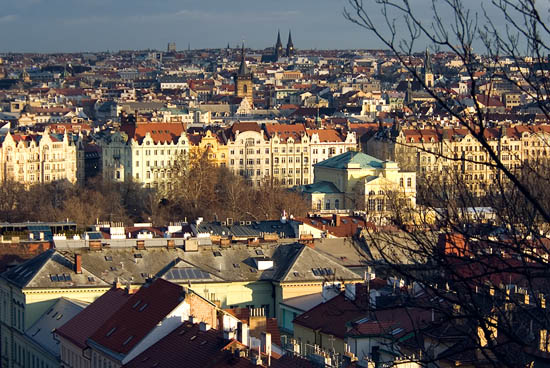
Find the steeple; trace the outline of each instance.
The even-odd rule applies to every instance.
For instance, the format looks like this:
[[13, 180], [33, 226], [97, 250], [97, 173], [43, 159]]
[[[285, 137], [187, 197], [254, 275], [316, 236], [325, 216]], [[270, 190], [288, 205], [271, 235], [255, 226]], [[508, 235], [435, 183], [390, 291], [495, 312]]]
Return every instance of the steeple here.
[[426, 48], [424, 62], [424, 73], [433, 73], [432, 63], [431, 56], [428, 50], [428, 48]]
[[431, 56], [427, 48], [426, 47], [424, 62], [424, 83], [426, 87], [430, 88], [434, 86], [434, 79], [432, 63]]
[[244, 41], [242, 45], [241, 56], [241, 61], [240, 66], [238, 72], [238, 76], [247, 76], [250, 74], [250, 70], [249, 70], [245, 60], [245, 54]]
[[291, 31], [289, 29], [288, 42], [287, 40], [286, 52], [286, 56], [289, 57], [294, 55], [294, 48], [291, 35]]
[[281, 41], [280, 32], [278, 29], [278, 34], [276, 43], [275, 48], [275, 55], [278, 57], [276, 58], [283, 56], [283, 46]]

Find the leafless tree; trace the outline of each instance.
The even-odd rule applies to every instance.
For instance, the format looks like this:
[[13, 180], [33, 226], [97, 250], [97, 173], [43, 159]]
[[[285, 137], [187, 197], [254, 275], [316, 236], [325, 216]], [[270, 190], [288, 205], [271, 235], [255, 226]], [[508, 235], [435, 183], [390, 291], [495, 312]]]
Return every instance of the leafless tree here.
[[[538, 111], [548, 118], [548, 60], [550, 33], [546, 3], [530, 0], [494, 0], [479, 3], [457, 0], [410, 1], [406, 0], [349, 0], [343, 16], [361, 27], [387, 47], [415, 81], [434, 99], [436, 104], [479, 144], [486, 159], [470, 159], [470, 163], [487, 167], [495, 174], [494, 183], [479, 194], [453, 170], [419, 179], [419, 206], [412, 216], [404, 217], [398, 207], [391, 218], [394, 227], [392, 231], [364, 231], [365, 243], [378, 262], [394, 274], [418, 286], [408, 302], [417, 307], [428, 308], [438, 316], [427, 329], [415, 331], [423, 340], [415, 348], [424, 354], [417, 360], [425, 366], [448, 366], [456, 363], [478, 367], [518, 367], [535, 366], [547, 361], [550, 320], [546, 301], [550, 291], [548, 276], [550, 208], [548, 204], [548, 166], [539, 160], [524, 161], [521, 167], [510, 167], [491, 143], [486, 134], [491, 125], [488, 113], [479, 101], [481, 95], [490, 96], [493, 83], [504, 81], [523, 93]], [[461, 73], [467, 77], [471, 106], [462, 105], [440, 87], [429, 84], [412, 61], [417, 53], [426, 46], [437, 52], [451, 52], [462, 64]], [[449, 161], [464, 162], [465, 158], [441, 151], [434, 152], [428, 147], [414, 147]], [[451, 336], [460, 336], [461, 341], [428, 347], [427, 341], [452, 341]], [[478, 78], [479, 71], [484, 74], [485, 88], [481, 90]], [[434, 121], [430, 128], [440, 128]]]

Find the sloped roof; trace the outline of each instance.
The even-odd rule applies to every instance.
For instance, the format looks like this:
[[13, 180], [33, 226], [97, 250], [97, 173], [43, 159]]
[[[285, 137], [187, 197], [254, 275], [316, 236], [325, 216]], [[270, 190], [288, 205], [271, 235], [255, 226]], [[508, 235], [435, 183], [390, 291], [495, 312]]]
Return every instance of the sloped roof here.
[[128, 134], [129, 138], [133, 139], [141, 143], [147, 134], [148, 132], [155, 143], [173, 142], [177, 142], [181, 136], [185, 133], [185, 125], [181, 123], [138, 123], [135, 125], [125, 125], [120, 128], [123, 131]]
[[314, 330], [319, 330], [324, 333], [333, 335], [343, 340], [347, 331], [346, 323], [365, 315], [367, 312], [366, 306], [354, 301], [350, 300], [342, 293], [324, 303], [322, 303], [298, 316], [294, 319], [293, 323]]
[[284, 246], [280, 246], [273, 255], [275, 262], [280, 265], [273, 279], [280, 282], [293, 282], [314, 281], [320, 282], [333, 278], [347, 280], [362, 280], [360, 276], [315, 250], [302, 244], [297, 243]]
[[340, 169], [346, 169], [349, 164], [358, 164], [360, 168], [383, 168], [383, 161], [369, 155], [356, 151], [349, 151], [333, 157], [318, 163], [313, 166], [318, 167], [322, 167]]
[[74, 273], [74, 263], [68, 259], [55, 249], [50, 249], [45, 252], [30, 260], [2, 274], [3, 277], [21, 288], [53, 288], [94, 287], [106, 287], [108, 284], [95, 275], [91, 273], [83, 266], [82, 273], [78, 274]]
[[78, 302], [63, 298], [59, 298], [32, 326], [25, 331], [26, 336], [56, 357], [60, 357], [59, 345], [51, 331], [56, 329], [80, 313], [85, 307], [87, 303]]
[[287, 140], [292, 137], [295, 141], [300, 140], [302, 136], [306, 134], [306, 130], [304, 124], [280, 124], [266, 124], [265, 128], [268, 138], [272, 138], [277, 134], [283, 142]]
[[159, 278], [149, 284], [143, 286], [124, 303], [90, 338], [94, 342], [116, 353], [125, 354], [129, 352], [161, 321], [175, 308], [183, 301], [183, 287]]
[[300, 192], [305, 193], [342, 193], [332, 182], [325, 181], [321, 181], [310, 184], [304, 185], [295, 188]]
[[183, 366], [190, 368], [200, 368], [211, 366], [212, 362], [222, 360], [226, 354], [223, 348], [229, 343], [220, 334], [217, 330], [211, 329], [207, 331], [201, 331], [198, 324], [193, 324], [189, 322], [185, 322], [180, 326], [125, 365], [128, 368], [148, 368], [156, 366], [167, 368], [179, 368]]
[[[87, 339], [113, 315], [128, 299], [131, 295], [122, 289], [112, 288], [101, 296], [90, 305], [63, 325], [56, 331], [58, 335], [62, 336], [81, 348], [85, 348]], [[87, 328], [82, 328], [83, 325]]]
[[345, 138], [340, 135], [340, 133], [334, 129], [307, 129], [307, 133], [309, 137], [311, 137], [315, 134], [317, 134], [319, 138], [320, 142], [344, 142]]

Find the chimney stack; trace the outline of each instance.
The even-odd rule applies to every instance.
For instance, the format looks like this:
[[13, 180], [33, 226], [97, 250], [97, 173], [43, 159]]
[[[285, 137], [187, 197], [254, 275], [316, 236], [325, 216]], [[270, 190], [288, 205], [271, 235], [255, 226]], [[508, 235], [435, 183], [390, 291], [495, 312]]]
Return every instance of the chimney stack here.
[[267, 366], [270, 366], [271, 358], [271, 351], [272, 347], [271, 340], [271, 334], [268, 332], [266, 332], [265, 331], [261, 333], [261, 352], [264, 352], [267, 356], [268, 361], [267, 362]]
[[242, 343], [244, 345], [248, 346], [248, 326], [246, 323], [238, 322], [237, 325], [237, 337], [238, 341]]
[[337, 214], [333, 214], [334, 227], [335, 226], [337, 227], [341, 225], [341, 220], [340, 215]]
[[81, 274], [82, 272], [82, 258], [81, 254], [75, 254], [74, 269], [75, 273], [77, 274]]
[[137, 240], [136, 244], [137, 250], [145, 250], [145, 241], [143, 240]]

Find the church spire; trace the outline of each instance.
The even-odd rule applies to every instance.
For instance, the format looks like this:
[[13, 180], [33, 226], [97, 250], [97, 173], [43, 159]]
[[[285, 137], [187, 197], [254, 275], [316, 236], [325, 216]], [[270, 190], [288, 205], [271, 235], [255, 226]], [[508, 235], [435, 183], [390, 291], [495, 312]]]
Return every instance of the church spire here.
[[247, 65], [246, 64], [245, 57], [245, 53], [244, 42], [242, 43], [241, 56], [241, 61], [240, 66], [238, 71], [238, 75], [241, 76], [245, 76], [249, 74], [250, 74], [250, 72]]
[[278, 29], [277, 42], [276, 40], [275, 50], [275, 54], [277, 58], [283, 56], [283, 46], [281, 41], [280, 32]]
[[287, 40], [286, 52], [286, 56], [288, 57], [293, 56], [294, 52], [294, 46], [292, 41], [291, 32], [289, 29], [288, 42]]

